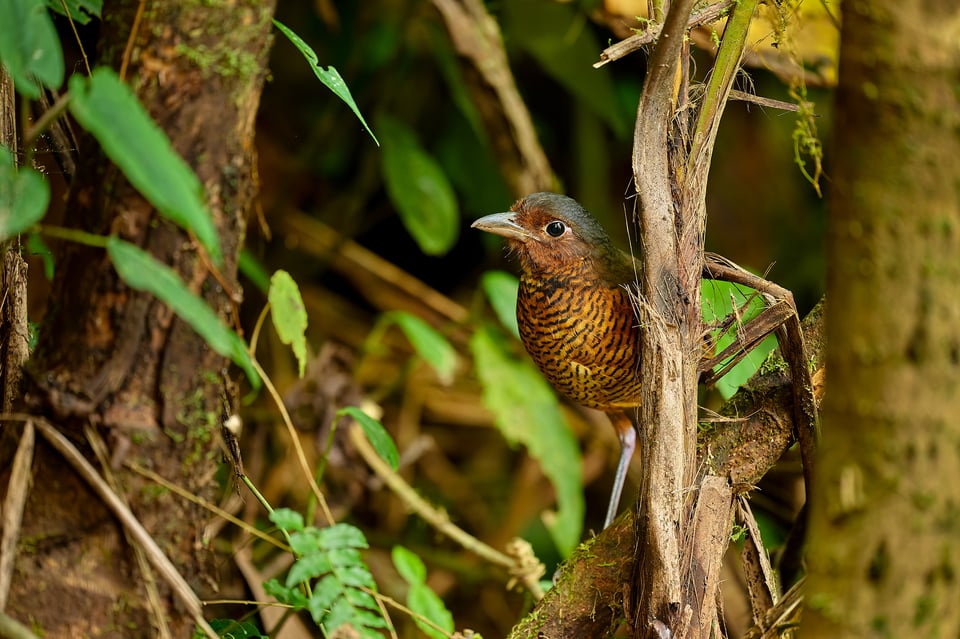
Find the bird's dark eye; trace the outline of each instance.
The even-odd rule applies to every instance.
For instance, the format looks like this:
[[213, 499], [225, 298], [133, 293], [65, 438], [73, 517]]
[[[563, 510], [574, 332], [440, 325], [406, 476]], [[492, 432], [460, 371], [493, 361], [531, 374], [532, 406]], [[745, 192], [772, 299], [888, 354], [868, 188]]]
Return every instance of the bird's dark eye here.
[[562, 222], [557, 220], [548, 223], [545, 227], [546, 233], [552, 237], [557, 238], [563, 235], [566, 230], [567, 226]]

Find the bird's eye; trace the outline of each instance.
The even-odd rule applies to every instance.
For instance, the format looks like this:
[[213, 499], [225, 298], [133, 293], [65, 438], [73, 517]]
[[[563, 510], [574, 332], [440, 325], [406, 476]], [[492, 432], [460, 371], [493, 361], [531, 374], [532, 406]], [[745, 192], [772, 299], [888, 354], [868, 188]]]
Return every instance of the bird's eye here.
[[552, 237], [557, 238], [563, 235], [566, 230], [567, 226], [562, 222], [557, 220], [548, 223], [545, 227], [546, 233]]

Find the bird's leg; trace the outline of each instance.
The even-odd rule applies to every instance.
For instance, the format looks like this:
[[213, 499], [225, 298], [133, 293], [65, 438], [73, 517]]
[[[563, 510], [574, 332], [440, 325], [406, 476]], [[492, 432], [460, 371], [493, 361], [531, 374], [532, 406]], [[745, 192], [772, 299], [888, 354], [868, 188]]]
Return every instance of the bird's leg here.
[[607, 412], [607, 414], [617, 432], [618, 438], [620, 442], [621, 450], [604, 525], [604, 529], [610, 525], [618, 512], [621, 495], [630, 463], [636, 447], [637, 431], [632, 421], [623, 411]]

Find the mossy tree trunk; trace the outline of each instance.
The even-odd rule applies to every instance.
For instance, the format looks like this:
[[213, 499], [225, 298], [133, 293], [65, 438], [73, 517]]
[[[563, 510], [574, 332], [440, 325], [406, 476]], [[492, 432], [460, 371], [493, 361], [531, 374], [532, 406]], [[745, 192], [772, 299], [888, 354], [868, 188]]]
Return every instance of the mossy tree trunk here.
[[[102, 249], [66, 244], [59, 246], [51, 301], [31, 367], [27, 399], [30, 412], [41, 412], [93, 459], [86, 429], [93, 428], [106, 443], [113, 472], [133, 511], [195, 589], [208, 595], [215, 578], [202, 530], [209, 513], [155, 486], [130, 470], [127, 461], [145, 466], [194, 493], [211, 498], [221, 456], [218, 439], [225, 403], [225, 359], [212, 351], [196, 333], [156, 299], [125, 287]], [[272, 1], [244, 0], [237, 2], [146, 2], [133, 38], [125, 78], [180, 154], [197, 171], [219, 231], [225, 262], [218, 280], [185, 232], [160, 218], [89, 139], [80, 141], [80, 164], [68, 201], [67, 224], [90, 232], [117, 235], [140, 246], [171, 267], [230, 324], [240, 295], [235, 273], [247, 215], [255, 192], [253, 130], [271, 39]], [[102, 636], [155, 636], [162, 616], [171, 636], [189, 637], [193, 622], [159, 579], [159, 609], [148, 607], [144, 575], [114, 518], [57, 454], [39, 445], [24, 520], [16, 575], [6, 611], [51, 637]], [[101, 63], [120, 68], [140, 2], [120, 0], [105, 3], [98, 55]]]
[[956, 40], [960, 11], [952, 0], [911, 3], [882, 0], [843, 3], [843, 26], [829, 238], [827, 395], [825, 400], [823, 438], [812, 504], [809, 546], [809, 587], [802, 636], [808, 637], [957, 637], [960, 631], [960, 419], [960, 115], [960, 50]]

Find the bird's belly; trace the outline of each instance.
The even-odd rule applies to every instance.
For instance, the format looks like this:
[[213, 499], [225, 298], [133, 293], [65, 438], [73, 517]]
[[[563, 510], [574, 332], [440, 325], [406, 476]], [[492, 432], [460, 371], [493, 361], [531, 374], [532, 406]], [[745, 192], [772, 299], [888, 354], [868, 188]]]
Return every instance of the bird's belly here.
[[544, 290], [525, 290], [521, 287], [518, 303], [518, 323], [523, 343], [543, 374], [557, 390], [575, 402], [584, 406], [606, 410], [638, 405], [640, 393], [637, 371], [639, 359], [639, 336], [636, 320], [626, 292], [621, 289], [604, 287], [581, 291], [576, 295], [567, 295], [565, 289]]

